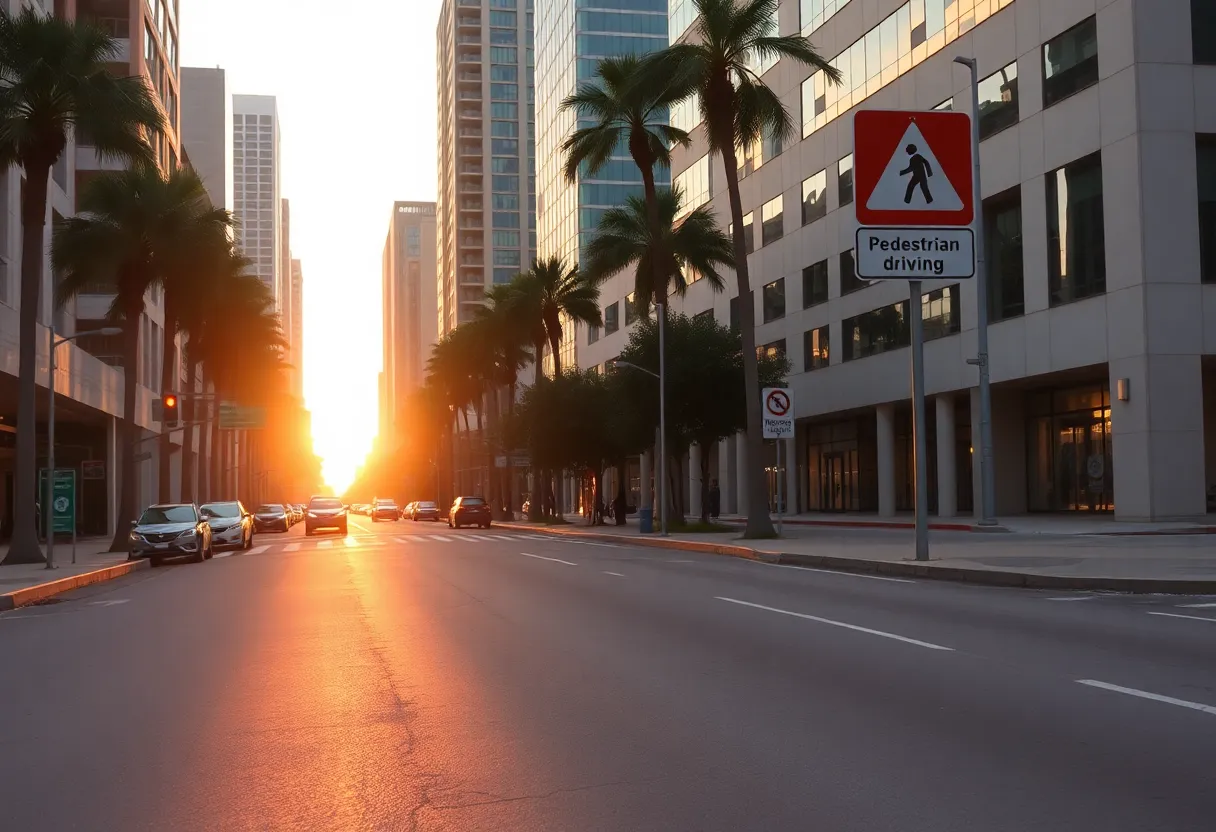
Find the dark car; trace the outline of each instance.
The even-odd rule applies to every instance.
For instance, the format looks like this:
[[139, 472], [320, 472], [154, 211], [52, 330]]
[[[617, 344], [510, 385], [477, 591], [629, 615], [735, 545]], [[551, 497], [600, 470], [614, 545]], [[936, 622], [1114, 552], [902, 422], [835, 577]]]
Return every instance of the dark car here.
[[254, 531], [254, 518], [239, 501], [204, 503], [199, 509], [200, 514], [211, 526], [213, 550], [223, 547], [233, 547], [247, 551], [252, 546]]
[[482, 497], [462, 496], [455, 499], [448, 513], [448, 526], [459, 529], [464, 525], [475, 525], [487, 529], [491, 527], [491, 514], [490, 507]]
[[291, 519], [288, 509], [282, 504], [264, 504], [258, 506], [254, 511], [254, 526], [256, 531], [275, 531], [288, 532], [291, 526]]
[[154, 567], [160, 565], [165, 558], [184, 556], [197, 563], [213, 555], [211, 527], [195, 505], [191, 503], [154, 505], [146, 508], [138, 520], [133, 521], [129, 537], [130, 546], [129, 559], [148, 557]]
[[399, 519], [400, 513], [393, 499], [376, 498], [373, 502], [370, 515], [373, 522], [381, 520], [390, 520], [395, 521]]
[[440, 518], [440, 513], [438, 505], [434, 502], [430, 501], [418, 501], [413, 504], [410, 515], [413, 521], [426, 520], [438, 521]]
[[348, 530], [348, 523], [347, 510], [341, 501], [335, 498], [313, 497], [308, 505], [305, 518], [306, 535], [313, 536], [318, 530], [327, 529], [333, 529], [346, 536]]

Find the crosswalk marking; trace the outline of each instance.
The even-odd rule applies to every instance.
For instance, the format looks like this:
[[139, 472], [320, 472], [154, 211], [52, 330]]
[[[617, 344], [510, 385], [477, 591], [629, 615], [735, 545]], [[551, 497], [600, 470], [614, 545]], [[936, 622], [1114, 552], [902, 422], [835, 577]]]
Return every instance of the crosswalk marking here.
[[491, 541], [495, 539], [489, 536], [477, 535], [468, 535], [469, 538], [481, 541]]
[[328, 540], [324, 540], [317, 543], [317, 548], [325, 548], [327, 549], [332, 547], [334, 541]]
[[451, 542], [450, 538], [438, 535], [432, 535], [430, 539], [437, 540], [443, 542]]
[[506, 541], [510, 541], [514, 540], [514, 537], [506, 535], [495, 535], [491, 538], [495, 540]]
[[293, 552], [297, 551], [301, 548], [301, 544], [298, 542], [294, 542], [285, 546], [285, 552]]
[[411, 542], [411, 538], [400, 536], [394, 538], [395, 541], [399, 543], [406, 544]]
[[1216, 608], [1216, 603], [1198, 603], [1196, 604], [1189, 604], [1179, 605], [1180, 608], [1199, 608], [1203, 609], [1210, 608]]
[[247, 554], [251, 555], [255, 555], [260, 554], [268, 550], [271, 547], [268, 545], [262, 545], [249, 550], [248, 550]]

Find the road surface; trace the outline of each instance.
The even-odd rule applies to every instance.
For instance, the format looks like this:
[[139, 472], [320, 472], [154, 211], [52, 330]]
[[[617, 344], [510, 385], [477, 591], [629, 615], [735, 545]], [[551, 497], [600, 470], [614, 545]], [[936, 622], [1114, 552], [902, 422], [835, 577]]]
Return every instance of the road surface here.
[[1006, 590], [781, 568], [716, 556], [555, 539], [508, 529], [450, 531], [442, 526], [354, 518], [346, 539], [260, 534], [253, 550], [194, 565], [171, 565], [78, 591], [58, 603], [0, 614], [0, 828], [17, 830], [537, 830], [814, 830], [818, 832], [1092, 832], [1209, 832], [1216, 827], [1216, 598], [1130, 597]]

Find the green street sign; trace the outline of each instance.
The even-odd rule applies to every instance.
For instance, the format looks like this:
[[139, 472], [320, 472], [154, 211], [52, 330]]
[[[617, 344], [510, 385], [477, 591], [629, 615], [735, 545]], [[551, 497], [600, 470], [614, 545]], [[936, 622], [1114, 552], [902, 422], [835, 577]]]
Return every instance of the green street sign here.
[[[53, 529], [56, 534], [74, 534], [76, 518], [76, 471], [72, 469], [57, 469], [54, 480], [51, 502]], [[45, 501], [47, 469], [41, 469], [39, 483], [40, 501]]]
[[230, 402], [220, 402], [219, 407], [219, 427], [225, 430], [248, 429], [259, 429], [264, 428], [266, 419], [265, 409], [261, 407], [251, 407], [243, 406]]

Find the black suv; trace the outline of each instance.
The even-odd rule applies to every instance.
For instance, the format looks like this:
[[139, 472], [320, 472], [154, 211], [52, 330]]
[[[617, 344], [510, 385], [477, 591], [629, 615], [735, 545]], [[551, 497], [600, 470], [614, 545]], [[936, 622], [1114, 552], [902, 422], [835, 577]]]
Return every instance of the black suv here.
[[450, 508], [448, 515], [448, 526], [459, 529], [463, 525], [476, 525], [487, 529], [491, 527], [491, 514], [490, 507], [482, 497], [457, 497]]
[[306, 536], [312, 536], [320, 529], [333, 529], [346, 536], [348, 530], [347, 510], [341, 501], [335, 498], [323, 497], [313, 497], [310, 501], [305, 514]]

